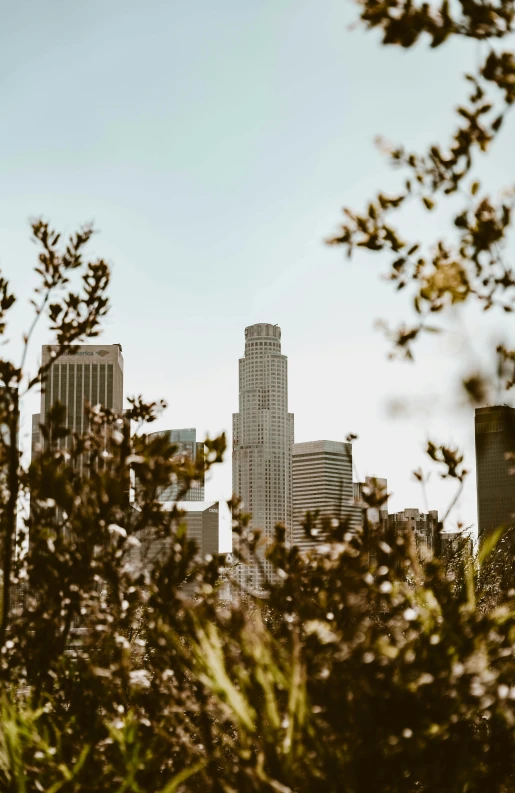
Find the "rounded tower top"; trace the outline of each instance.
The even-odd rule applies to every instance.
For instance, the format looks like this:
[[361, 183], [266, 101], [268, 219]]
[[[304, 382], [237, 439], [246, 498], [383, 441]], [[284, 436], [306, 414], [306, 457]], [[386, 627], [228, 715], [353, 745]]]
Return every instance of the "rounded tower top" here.
[[245, 339], [260, 337], [261, 338], [273, 338], [279, 340], [281, 339], [281, 330], [279, 326], [267, 323], [258, 323], [245, 328]]

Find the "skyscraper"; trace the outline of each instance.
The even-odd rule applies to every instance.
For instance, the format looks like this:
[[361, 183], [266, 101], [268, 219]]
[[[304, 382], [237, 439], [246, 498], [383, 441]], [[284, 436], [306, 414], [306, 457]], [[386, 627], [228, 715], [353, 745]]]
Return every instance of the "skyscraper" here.
[[[87, 430], [88, 424], [85, 408], [87, 403], [93, 406], [99, 404], [114, 411], [121, 412], [123, 407], [123, 361], [121, 345], [80, 345], [71, 353], [66, 352], [51, 364], [42, 387], [39, 420], [37, 414], [33, 417], [32, 430], [33, 451], [40, 441], [39, 424], [47, 424], [50, 408], [58, 401], [66, 408], [66, 425], [73, 431], [81, 433]], [[42, 365], [44, 366], [61, 351], [59, 346], [44, 345], [42, 349]], [[69, 443], [69, 439], [65, 439], [60, 444]]]
[[[153, 438], [166, 436], [168, 441], [178, 447], [177, 452], [178, 455], [185, 455], [189, 457], [193, 460], [196, 460], [198, 456], [203, 455], [204, 447], [202, 443], [196, 441], [196, 428], [186, 428], [182, 429], [172, 429], [148, 434], [149, 441]], [[204, 480], [202, 479], [182, 497], [182, 501], [195, 502], [204, 501]], [[178, 484], [171, 484], [167, 487], [162, 489], [158, 494], [158, 500], [163, 502], [170, 501], [176, 501], [178, 494]]]
[[[239, 412], [233, 415], [233, 492], [241, 498], [243, 509], [251, 514], [251, 527], [262, 529], [266, 538], [272, 538], [275, 525], [280, 522], [286, 524], [287, 538], [291, 542], [292, 516], [292, 470], [291, 461], [294, 430], [293, 414], [288, 412], [287, 357], [281, 353], [281, 331], [278, 325], [260, 323], [245, 328], [245, 355], [239, 362]], [[270, 573], [265, 564], [265, 571]]]
[[342, 520], [349, 519], [349, 528], [356, 528], [360, 522], [360, 512], [354, 504], [352, 474], [352, 443], [323, 440], [292, 444], [293, 542], [304, 550], [328, 539], [319, 534], [316, 538], [311, 539], [307, 537], [302, 526], [306, 512], [319, 510], [321, 516]]
[[502, 525], [509, 526], [515, 525], [515, 409], [505, 405], [475, 409], [475, 433], [477, 488], [478, 521], [479, 539], [486, 533]]

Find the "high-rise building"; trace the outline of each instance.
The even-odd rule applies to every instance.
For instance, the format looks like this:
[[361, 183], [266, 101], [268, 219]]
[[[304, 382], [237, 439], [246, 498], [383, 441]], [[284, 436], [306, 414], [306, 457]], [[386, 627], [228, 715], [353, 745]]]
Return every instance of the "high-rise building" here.
[[[123, 406], [123, 361], [121, 344], [97, 345], [78, 345], [65, 350], [58, 345], [42, 345], [42, 367], [50, 365], [42, 383], [40, 413], [32, 415], [32, 427], [31, 450], [33, 459], [42, 447], [43, 439], [39, 425], [47, 425], [51, 408], [58, 402], [65, 407], [65, 426], [80, 435], [88, 429], [87, 405], [94, 406], [98, 404], [121, 414]], [[68, 438], [58, 440], [58, 447], [70, 448], [72, 439]], [[78, 460], [76, 464], [79, 472], [84, 474], [84, 460]], [[49, 363], [55, 358], [55, 362]]]
[[343, 521], [348, 520], [350, 528], [356, 528], [360, 522], [360, 514], [354, 503], [352, 475], [352, 444], [347, 442], [321, 440], [292, 444], [293, 542], [304, 550], [328, 539], [320, 533], [314, 538], [308, 538], [303, 528], [303, 521], [307, 512], [319, 511], [320, 516]]
[[[229, 511], [217, 502], [182, 502], [177, 502], [177, 507], [184, 512], [182, 521], [186, 527], [187, 538], [196, 542], [199, 555], [204, 559], [208, 556], [215, 557], [219, 554], [220, 536], [220, 523], [223, 511]], [[157, 538], [153, 529], [149, 528], [140, 532], [137, 536], [139, 543], [130, 549], [129, 560], [134, 569], [138, 570], [142, 567], [149, 570], [159, 561], [167, 556], [174, 541], [173, 536]], [[162, 508], [166, 510], [171, 507], [171, 502], [166, 502]], [[194, 593], [186, 588], [187, 595]]]
[[94, 406], [99, 404], [104, 407], [121, 413], [123, 406], [123, 361], [121, 344], [113, 345], [81, 345], [60, 354], [61, 348], [56, 345], [44, 345], [42, 349], [42, 366], [47, 365], [51, 359], [59, 354], [56, 362], [51, 364], [44, 381], [41, 394], [41, 408], [38, 421], [33, 417], [32, 434], [34, 444], [39, 438], [39, 423], [46, 425], [51, 407], [58, 401], [66, 408], [66, 425], [73, 431], [81, 433], [88, 429], [88, 420], [85, 411], [86, 403]]
[[[287, 357], [281, 353], [281, 330], [278, 325], [260, 323], [245, 328], [245, 355], [239, 362], [239, 412], [233, 415], [233, 492], [241, 498], [243, 509], [251, 515], [251, 528], [262, 530], [267, 538], [272, 538], [276, 523], [283, 523], [287, 530], [287, 539], [291, 542], [292, 518], [292, 449], [294, 430], [293, 414], [288, 412], [288, 386]], [[270, 573], [266, 562], [265, 573]]]
[[[177, 455], [185, 455], [194, 460], [204, 456], [204, 445], [196, 440], [196, 428], [186, 428], [184, 429], [176, 429], [166, 430], [149, 434], [149, 440], [156, 437], [166, 437], [169, 443], [173, 443], [177, 448]], [[181, 500], [191, 502], [191, 501], [198, 502], [204, 501], [205, 495], [204, 478], [195, 484], [197, 485], [188, 490], [187, 493], [181, 496]], [[179, 489], [178, 484], [174, 483], [158, 491], [158, 501], [176, 501], [179, 494]]]
[[475, 431], [478, 525], [479, 538], [498, 527], [504, 526], [509, 527], [515, 525], [515, 409], [506, 405], [501, 405], [475, 409]]

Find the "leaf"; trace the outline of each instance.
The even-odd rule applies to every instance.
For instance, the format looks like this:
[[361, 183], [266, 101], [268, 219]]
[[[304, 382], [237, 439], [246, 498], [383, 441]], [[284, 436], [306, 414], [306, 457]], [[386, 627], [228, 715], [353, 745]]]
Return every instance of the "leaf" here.
[[207, 765], [207, 761], [201, 761], [190, 767], [184, 769], [172, 778], [158, 793], [174, 793], [180, 785], [192, 776], [200, 771]]

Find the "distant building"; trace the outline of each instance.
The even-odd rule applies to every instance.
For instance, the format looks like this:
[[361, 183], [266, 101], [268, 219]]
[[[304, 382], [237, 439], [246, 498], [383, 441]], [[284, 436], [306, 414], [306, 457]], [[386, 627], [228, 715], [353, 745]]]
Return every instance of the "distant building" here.
[[360, 523], [367, 523], [374, 526], [378, 526], [387, 523], [388, 515], [387, 503], [388, 499], [387, 478], [367, 476], [364, 482], [353, 482], [353, 499], [355, 506], [360, 510]]
[[387, 507], [387, 480], [383, 478], [367, 477], [364, 483], [358, 482], [354, 484], [354, 496], [355, 502], [362, 512], [362, 522], [364, 535], [375, 533], [383, 538], [391, 540], [406, 533], [411, 530], [416, 543], [417, 549], [421, 557], [435, 553], [437, 549], [438, 523], [438, 512], [434, 510], [427, 513], [423, 513], [413, 507], [394, 513], [389, 513]]
[[[192, 460], [196, 460], [200, 456], [202, 459], [204, 455], [204, 444], [196, 441], [196, 428], [186, 428], [184, 429], [173, 429], [150, 433], [147, 438], [150, 440], [156, 437], [167, 437], [168, 442], [177, 446], [177, 456], [186, 455]], [[205, 488], [204, 477], [200, 481], [185, 494], [181, 496], [181, 500], [189, 502], [203, 502], [205, 497]], [[158, 492], [157, 499], [162, 502], [171, 501], [176, 501], [179, 494], [179, 487], [177, 483], [172, 483]]]
[[466, 548], [469, 554], [472, 555], [473, 551], [473, 541], [469, 534], [467, 534], [461, 531], [453, 531], [450, 530], [441, 532], [440, 536], [441, 540], [441, 550], [442, 556], [447, 557], [454, 553]]
[[31, 441], [31, 458], [33, 461], [42, 448], [42, 436], [40, 427], [41, 423], [41, 417], [40, 413], [32, 414]]
[[[107, 345], [94, 344], [90, 345], [78, 345], [70, 348], [57, 345], [42, 345], [42, 366], [48, 368], [42, 382], [40, 412], [32, 416], [31, 454], [33, 460], [43, 446], [43, 437], [39, 425], [48, 425], [51, 408], [58, 402], [65, 407], [65, 426], [72, 432], [82, 434], [88, 430], [89, 424], [86, 407], [99, 405], [118, 413], [122, 413], [123, 403], [123, 362], [121, 344]], [[81, 458], [76, 461], [76, 470], [82, 475], [87, 472], [86, 460]], [[57, 441], [58, 448], [70, 449], [72, 441], [70, 436]]]
[[475, 434], [477, 489], [478, 523], [479, 540], [489, 532], [501, 526], [512, 527], [515, 523], [515, 409], [505, 405], [501, 405], [475, 409]]
[[[177, 502], [177, 507], [185, 513], [182, 521], [186, 526], [187, 538], [195, 541], [200, 556], [204, 559], [208, 556], [215, 557], [219, 554], [220, 536], [220, 516], [221, 510], [219, 502]], [[150, 571], [157, 562], [167, 556], [174, 541], [173, 537], [156, 537], [152, 528], [148, 528], [136, 534], [140, 544], [136, 547], [132, 547], [129, 556], [129, 561], [132, 567], [137, 569], [144, 568]], [[171, 509], [173, 502], [167, 502]], [[162, 508], [167, 509], [166, 502]]]
[[[288, 384], [287, 357], [281, 353], [281, 329], [276, 325], [261, 323], [245, 328], [245, 355], [239, 362], [239, 412], [233, 415], [233, 492], [241, 498], [244, 511], [251, 514], [251, 528], [261, 530], [266, 538], [273, 539], [276, 523], [285, 524], [289, 543], [292, 538], [292, 447], [294, 431], [293, 414], [288, 412]], [[254, 585], [259, 586], [262, 576], [254, 567]], [[263, 560], [265, 576], [272, 574], [271, 565]]]
[[415, 539], [418, 550], [421, 556], [434, 553], [437, 548], [438, 516], [438, 512], [434, 510], [427, 513], [422, 513], [417, 509], [409, 508], [402, 511], [388, 515], [388, 523], [389, 529], [394, 531], [396, 535], [411, 530]]
[[303, 527], [303, 522], [307, 512], [319, 511], [321, 517], [326, 517], [340, 521], [349, 520], [349, 528], [356, 528], [360, 521], [360, 514], [353, 502], [352, 461], [352, 443], [324, 440], [293, 444], [292, 451], [293, 540], [294, 544], [303, 549], [307, 549], [327, 540], [327, 536], [317, 535], [315, 539], [307, 537]]
[[[39, 424], [47, 425], [50, 409], [58, 402], [64, 406], [66, 411], [65, 425], [72, 431], [81, 434], [88, 429], [88, 419], [85, 409], [87, 404], [94, 406], [98, 404], [105, 408], [121, 413], [123, 406], [123, 361], [121, 344], [112, 345], [80, 345], [67, 351], [56, 345], [44, 345], [42, 349], [42, 365], [46, 366], [57, 355], [56, 362], [51, 364], [42, 384], [40, 414], [33, 415], [32, 430], [32, 444], [33, 450], [40, 441]], [[71, 442], [69, 438], [58, 441], [58, 447], [69, 448]]]

